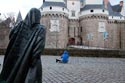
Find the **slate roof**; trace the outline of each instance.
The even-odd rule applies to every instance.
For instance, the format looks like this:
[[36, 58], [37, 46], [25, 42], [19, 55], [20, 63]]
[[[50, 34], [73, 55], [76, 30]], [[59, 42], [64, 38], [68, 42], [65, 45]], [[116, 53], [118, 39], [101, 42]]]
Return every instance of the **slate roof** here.
[[86, 5], [82, 8], [79, 10], [83, 11], [91, 9], [104, 9], [104, 6], [102, 5], [94, 4], [92, 5]]
[[120, 12], [113, 11], [112, 7], [110, 3], [108, 3], [108, 7], [109, 15], [112, 16], [122, 16], [120, 13]]
[[122, 6], [120, 6], [119, 4], [117, 5], [112, 6], [113, 11], [117, 12], [121, 12], [122, 8]]
[[[110, 1], [107, 6], [107, 10], [109, 11], [109, 15], [112, 16], [123, 16], [120, 14], [122, 7], [119, 5], [112, 6], [110, 3]], [[83, 11], [93, 9], [105, 9], [104, 4], [104, 3], [101, 5], [102, 4], [98, 5], [99, 4], [86, 5], [82, 8], [79, 10]]]
[[64, 2], [50, 2], [46, 1], [46, 3], [45, 1], [41, 7], [44, 8], [42, 7], [53, 6], [57, 6], [66, 8], [66, 6]]

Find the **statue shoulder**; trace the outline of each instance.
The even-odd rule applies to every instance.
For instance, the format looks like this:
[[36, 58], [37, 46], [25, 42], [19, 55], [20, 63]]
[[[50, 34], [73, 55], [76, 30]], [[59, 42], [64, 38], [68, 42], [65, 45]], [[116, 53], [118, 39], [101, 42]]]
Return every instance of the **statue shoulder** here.
[[40, 24], [38, 24], [37, 27], [39, 29], [46, 30], [45, 26]]

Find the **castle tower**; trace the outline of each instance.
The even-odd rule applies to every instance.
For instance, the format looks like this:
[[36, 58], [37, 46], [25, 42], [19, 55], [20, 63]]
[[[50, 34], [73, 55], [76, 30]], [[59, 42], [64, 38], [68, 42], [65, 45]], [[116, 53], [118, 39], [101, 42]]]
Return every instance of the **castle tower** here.
[[85, 1], [85, 5], [82, 9], [81, 7], [79, 22], [80, 22], [80, 29], [79, 29], [81, 34], [80, 34], [82, 38], [83, 41], [82, 41], [85, 46], [94, 47], [106, 47], [109, 45], [105, 45], [106, 43], [105, 39], [107, 38], [108, 34], [107, 28], [108, 12], [104, 7], [103, 1], [101, 0], [87, 0]]
[[41, 16], [42, 20], [41, 18], [41, 24], [45, 25], [47, 31], [46, 34], [46, 41], [45, 48], [64, 48], [66, 47], [68, 38], [67, 39], [68, 35], [67, 33], [68, 25], [68, 11], [64, 2], [63, 1], [59, 1], [57, 2], [46, 0], [43, 4], [41, 8], [40, 7], [42, 18]]
[[67, 8], [69, 11], [69, 18], [68, 16], [69, 20], [68, 31], [68, 42], [69, 40], [68, 45], [72, 45], [77, 43], [78, 41], [78, 32], [79, 24], [79, 20], [80, 6], [80, 0], [67, 0]]
[[80, 5], [80, 0], [67, 0], [67, 8], [69, 11], [69, 19], [79, 19]]

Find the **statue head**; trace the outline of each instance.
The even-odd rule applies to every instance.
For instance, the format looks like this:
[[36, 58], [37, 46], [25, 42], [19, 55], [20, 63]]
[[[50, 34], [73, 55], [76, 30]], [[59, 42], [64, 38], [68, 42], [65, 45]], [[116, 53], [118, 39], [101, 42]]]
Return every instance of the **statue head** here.
[[41, 15], [40, 10], [36, 8], [32, 8], [28, 13], [25, 18], [24, 22], [27, 26], [31, 27], [35, 24], [40, 24]]

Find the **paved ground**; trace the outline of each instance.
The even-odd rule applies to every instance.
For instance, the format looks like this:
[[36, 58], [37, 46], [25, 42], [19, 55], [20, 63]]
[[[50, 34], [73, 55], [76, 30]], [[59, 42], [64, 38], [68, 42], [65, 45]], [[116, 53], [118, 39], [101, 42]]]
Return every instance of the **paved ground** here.
[[[42, 59], [43, 69], [43, 83], [125, 83], [125, 59], [113, 58], [96, 58], [78, 57], [70, 57], [69, 63], [67, 64], [57, 63], [56, 64], [55, 59], [59, 57], [60, 56], [42, 56], [41, 59]], [[3, 60], [1, 55], [0, 58], [0, 62], [4, 61]]]

